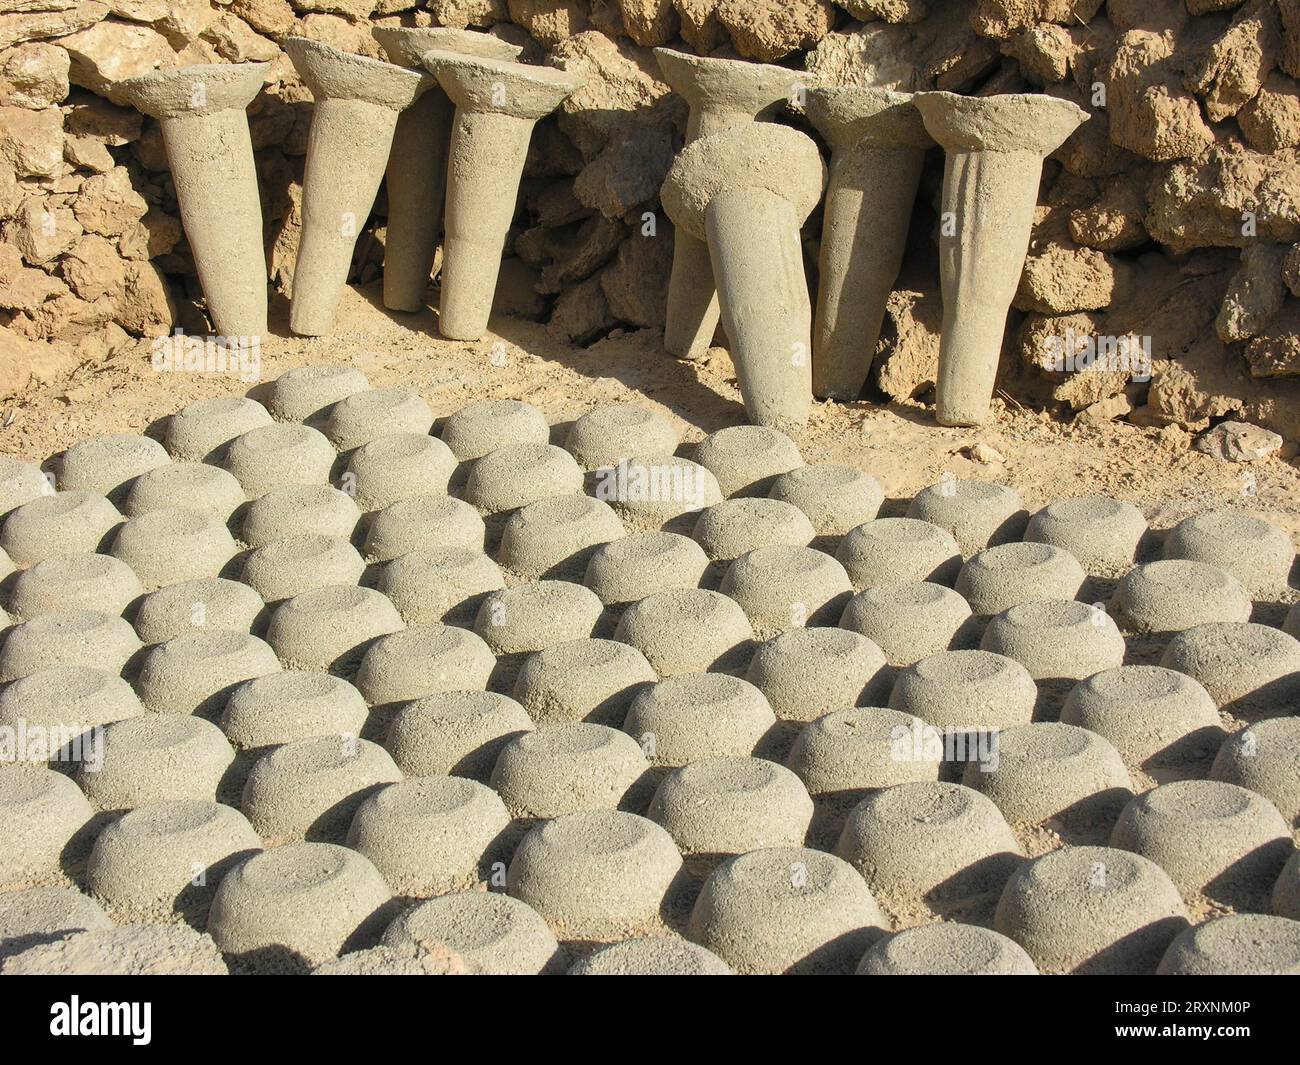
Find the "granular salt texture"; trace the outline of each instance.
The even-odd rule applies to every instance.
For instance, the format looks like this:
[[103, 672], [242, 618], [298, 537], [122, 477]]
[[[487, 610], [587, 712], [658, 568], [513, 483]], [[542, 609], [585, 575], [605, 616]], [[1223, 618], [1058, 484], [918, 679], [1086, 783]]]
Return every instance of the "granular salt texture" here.
[[584, 573], [591, 557], [599, 546], [621, 538], [625, 533], [621, 520], [609, 504], [584, 496], [561, 496], [532, 503], [513, 513], [504, 526], [499, 554], [501, 564], [508, 570], [525, 579], [553, 578], [579, 581]]
[[459, 461], [464, 462], [480, 458], [499, 447], [520, 444], [546, 444], [549, 440], [549, 428], [545, 416], [531, 405], [516, 400], [482, 400], [461, 408], [446, 419], [440, 437]]
[[673, 455], [680, 441], [678, 434], [669, 420], [657, 411], [633, 404], [611, 404], [599, 406], [579, 417], [570, 428], [564, 446], [584, 470], [590, 471], [603, 467], [613, 467], [620, 461], [636, 455]]
[[270, 386], [266, 400], [267, 409], [279, 421], [304, 421], [323, 414], [327, 408], [351, 395], [369, 388], [369, 382], [362, 372], [350, 366], [342, 365], [318, 364], [291, 369], [278, 377]]
[[226, 444], [246, 432], [272, 423], [271, 415], [261, 403], [246, 397], [231, 396], [202, 399], [191, 402], [168, 419], [165, 435], [165, 444], [173, 459], [179, 462], [215, 462], [220, 460]]
[[1165, 633], [1181, 631], [1203, 624], [1215, 622], [1247, 622], [1251, 613], [1251, 600], [1238, 580], [1226, 571], [1211, 564], [1180, 559], [1164, 559], [1134, 567], [1120, 582], [1110, 603], [1115, 614], [1126, 627], [1138, 632]]
[[516, 735], [503, 744], [489, 782], [515, 818], [553, 818], [588, 809], [642, 809], [646, 802], [649, 764], [636, 740], [623, 732], [606, 726], [583, 723], [553, 724]]
[[642, 653], [625, 643], [602, 639], [582, 639], [558, 644], [530, 656], [520, 671], [514, 687], [514, 696], [538, 725], [585, 721], [617, 728], [623, 724], [632, 701], [659, 678]]
[[332, 537], [350, 542], [361, 516], [357, 502], [347, 493], [327, 484], [288, 485], [273, 489], [251, 502], [243, 515], [240, 538], [249, 548], [258, 549], [280, 540], [310, 535]]
[[275, 540], [253, 550], [244, 559], [240, 580], [254, 589], [267, 604], [274, 605], [313, 589], [358, 583], [365, 571], [365, 564], [359, 553], [347, 540], [332, 535], [306, 534]]
[[899, 672], [888, 700], [889, 707], [913, 715], [942, 731], [991, 731], [1031, 722], [1038, 689], [1027, 670], [1015, 660], [987, 651], [969, 650], [943, 651], [924, 658]]
[[927, 521], [948, 532], [956, 540], [963, 556], [968, 557], [986, 548], [1019, 540], [1025, 530], [1028, 516], [1017, 493], [1009, 487], [990, 483], [946, 477], [938, 483], [924, 489], [915, 496], [908, 508], [907, 517]]
[[1219, 749], [1210, 773], [1212, 779], [1236, 784], [1264, 797], [1274, 804], [1287, 822], [1294, 826], [1300, 821], [1300, 717], [1280, 717], [1259, 722], [1229, 737]]
[[200, 630], [156, 646], [144, 656], [136, 683], [136, 689], [146, 709], [156, 713], [191, 714], [213, 720], [219, 717], [231, 692], [243, 681], [280, 671], [280, 664], [271, 646], [256, 637], [241, 633]]
[[1160, 963], [1158, 973], [1162, 975], [1300, 975], [1300, 922], [1283, 917], [1254, 914], [1234, 914], [1215, 918], [1181, 933], [1171, 944]]
[[815, 464], [786, 472], [776, 478], [769, 493], [771, 499], [793, 504], [807, 516], [818, 537], [832, 538], [841, 537], [854, 528], [875, 519], [884, 499], [884, 493], [878, 482], [868, 474], [850, 467], [826, 464]]
[[221, 728], [232, 744], [240, 750], [253, 750], [321, 736], [359, 736], [367, 721], [368, 708], [362, 694], [345, 680], [322, 672], [283, 671], [250, 680], [237, 686], [230, 695], [221, 718]]
[[357, 671], [355, 684], [372, 708], [450, 691], [463, 691], [485, 688], [497, 660], [484, 641], [469, 630], [438, 624], [403, 630], [376, 640], [366, 652]]
[[88, 890], [111, 908], [119, 918], [166, 922], [171, 913], [184, 915], [190, 923], [202, 923], [219, 880], [239, 862], [262, 849], [261, 840], [243, 815], [230, 807], [213, 802], [186, 800], [143, 806], [130, 811], [104, 829], [96, 840], [87, 864], [86, 883]]
[[568, 975], [625, 976], [660, 975], [704, 976], [733, 974], [730, 967], [709, 950], [687, 940], [666, 936], [648, 936], [617, 943], [604, 947], [577, 961], [568, 971]]
[[960, 594], [944, 586], [927, 582], [914, 582], [869, 588], [852, 596], [844, 606], [839, 619], [840, 627], [858, 632], [879, 646], [890, 666], [906, 666], [942, 651], [971, 647], [978, 638], [977, 626], [970, 606]]
[[505, 588], [505, 578], [497, 564], [480, 549], [457, 546], [427, 546], [402, 555], [386, 563], [379, 577], [378, 587], [393, 603], [408, 625], [442, 623], [471, 624], [488, 593]]
[[261, 837], [270, 843], [307, 839], [314, 841], [343, 842], [352, 818], [360, 804], [381, 785], [400, 781], [403, 775], [385, 749], [369, 741], [350, 736], [322, 736], [286, 744], [262, 756], [253, 766], [244, 784], [240, 807]]
[[307, 426], [294, 424], [278, 424], [253, 429], [229, 442], [222, 465], [237, 478], [250, 498], [256, 498], [274, 489], [287, 486], [326, 484], [337, 454], [329, 441], [318, 431]]
[[1217, 566], [1235, 576], [1253, 599], [1273, 601], [1287, 588], [1296, 552], [1290, 536], [1273, 524], [1253, 515], [1219, 509], [1195, 515], [1178, 523], [1166, 537], [1164, 549], [1166, 558], [1192, 560]]
[[120, 674], [142, 646], [131, 626], [120, 617], [86, 610], [74, 610], [45, 614], [4, 631], [0, 652], [0, 682], [7, 682], [59, 665], [89, 666]]
[[29, 566], [46, 559], [93, 553], [113, 540], [111, 534], [125, 519], [104, 496], [79, 491], [42, 495], [9, 511], [0, 532], [0, 544], [17, 567]]
[[702, 547], [711, 562], [729, 562], [759, 547], [786, 546], [805, 547], [811, 543], [815, 534], [812, 524], [804, 513], [792, 504], [773, 499], [739, 497], [718, 502], [700, 512], [691, 536]]
[[981, 904], [989, 908], [1021, 861], [1022, 851], [1009, 825], [993, 802], [976, 791], [957, 784], [934, 781], [923, 781], [890, 786], [868, 796], [850, 812], [834, 852], [860, 872], [876, 898], [887, 907], [911, 908], [921, 904], [936, 912], [950, 912]]
[[1085, 728], [1110, 741], [1130, 768], [1172, 765], [1209, 756], [1222, 740], [1223, 734], [1215, 704], [1203, 687], [1189, 676], [1162, 667], [1138, 665], [1105, 670], [1082, 680], [1068, 695], [1061, 712], [1061, 722]]
[[1055, 717], [1061, 704], [1075, 684], [1093, 674], [1122, 665], [1127, 651], [1124, 639], [1114, 621], [1099, 604], [1091, 605], [1076, 601], [1054, 600], [1021, 604], [993, 617], [989, 622], [980, 643], [980, 649], [1004, 655], [1022, 663], [1039, 686], [1039, 716]]
[[173, 584], [202, 578], [219, 576], [237, 554], [239, 549], [224, 522], [208, 513], [178, 508], [167, 508], [147, 512], [130, 519], [118, 529], [110, 550], [111, 554], [129, 565], [136, 573], [144, 587], [150, 591]]
[[742, 425], [721, 429], [709, 435], [696, 446], [695, 460], [713, 473], [724, 496], [766, 496], [779, 475], [803, 466], [804, 462], [795, 443], [788, 437], [774, 429], [751, 425]]
[[149, 471], [169, 463], [171, 459], [164, 447], [155, 440], [136, 434], [111, 434], [81, 440], [64, 452], [57, 462], [58, 486], [61, 491], [82, 491], [91, 492], [114, 499], [124, 495], [132, 480]]
[[286, 668], [347, 672], [353, 670], [370, 644], [378, 637], [401, 630], [404, 624], [395, 607], [382, 593], [371, 589], [342, 585], [335, 585], [303, 593], [279, 605], [272, 614], [266, 637]]
[[693, 528], [698, 512], [721, 501], [723, 494], [713, 473], [698, 463], [676, 456], [634, 456], [611, 468], [602, 468], [594, 473], [592, 489], [594, 497], [613, 506], [630, 529], [642, 531], [665, 529], [672, 525], [671, 531], [684, 533]]
[[1274, 885], [1271, 896], [1271, 909], [1274, 914], [1300, 920], [1300, 851], [1291, 855]]
[[402, 949], [380, 945], [348, 953], [337, 959], [325, 962], [311, 970], [311, 975], [342, 976], [380, 976], [469, 975], [469, 969], [459, 957], [448, 951], [428, 952], [414, 946]]
[[699, 587], [710, 561], [697, 543], [685, 536], [670, 532], [639, 532], [597, 547], [589, 560], [583, 582], [608, 606], [623, 605], [637, 602], [659, 591]]
[[1189, 903], [1199, 894], [1235, 909], [1258, 912], [1268, 909], [1267, 893], [1293, 850], [1289, 829], [1279, 812], [1267, 799], [1236, 785], [1214, 780], [1187, 780], [1165, 784], [1132, 799], [1120, 815], [1111, 836], [1111, 845], [1146, 857], [1165, 870]]
[[912, 715], [877, 707], [840, 709], [817, 718], [798, 735], [786, 763], [803, 781], [813, 796], [849, 793], [859, 799], [867, 791], [915, 781], [934, 781], [938, 779], [939, 758], [924, 747], [924, 724]]
[[462, 500], [447, 496], [421, 495], [399, 500], [371, 515], [365, 536], [363, 553], [370, 562], [385, 562], [436, 543], [443, 549], [461, 548], [480, 553], [484, 551], [486, 536], [485, 523], [475, 508]]
[[161, 643], [193, 631], [197, 628], [247, 633], [257, 626], [265, 608], [265, 604], [259, 595], [245, 584], [224, 578], [203, 578], [171, 585], [148, 594], [140, 602], [135, 614], [135, 626], [138, 637], [146, 644]]
[[814, 813], [813, 801], [797, 776], [787, 768], [761, 758], [705, 758], [673, 770], [660, 784], [645, 815], [666, 828], [684, 857], [714, 859], [769, 847], [802, 847]]
[[504, 863], [503, 835], [510, 826], [510, 816], [500, 798], [484, 784], [459, 777], [422, 777], [388, 785], [370, 795], [357, 809], [347, 835], [347, 845], [369, 858], [398, 896], [425, 897], [472, 888], [491, 879], [493, 863]]
[[99, 810], [126, 810], [150, 804], [183, 800], [214, 801], [234, 763], [236, 754], [218, 727], [200, 718], [167, 714], [149, 714], [114, 723], [104, 728], [99, 765], [83, 764], [77, 772], [77, 782], [85, 794]]
[[427, 403], [416, 393], [404, 389], [386, 388], [355, 392], [332, 406], [323, 418], [322, 431], [339, 452], [351, 451], [393, 433], [409, 433], [427, 435], [432, 428], [434, 417]]
[[290, 843], [258, 854], [229, 872], [219, 884], [209, 915], [208, 931], [222, 952], [259, 971], [300, 971], [334, 958], [345, 950], [372, 945], [388, 916], [391, 894], [381, 875], [366, 857], [350, 849], [326, 843]]
[[599, 598], [587, 588], [567, 582], [546, 580], [521, 585], [492, 593], [481, 603], [473, 628], [496, 654], [529, 654], [568, 640], [583, 639], [592, 636], [604, 610]]
[[0, 975], [86, 976], [130, 976], [227, 975], [227, 967], [211, 937], [185, 926], [130, 925], [113, 928], [81, 931], [55, 941], [37, 945], [7, 959], [0, 966]]
[[836, 551], [836, 558], [845, 568], [855, 589], [860, 590], [891, 584], [923, 581], [950, 586], [954, 583], [962, 566], [961, 554], [955, 538], [936, 525], [913, 518], [877, 518], [855, 527], [844, 536]]
[[520, 508], [542, 499], [581, 494], [583, 486], [582, 472], [572, 457], [561, 448], [545, 443], [521, 443], [499, 447], [473, 462], [470, 468], [463, 491], [463, 498], [485, 514], [495, 514]]
[[452, 951], [475, 975], [528, 975], [557, 972], [563, 968], [564, 955], [554, 935], [541, 915], [525, 903], [500, 892], [488, 891], [468, 891], [442, 895], [411, 908], [396, 919], [383, 934], [383, 944], [398, 949], [417, 947], [427, 950], [439, 949]]
[[122, 505], [122, 512], [131, 519], [151, 511], [175, 508], [202, 512], [210, 515], [225, 524], [246, 501], [243, 488], [232, 474], [219, 467], [196, 462], [170, 463], [144, 474], [134, 480]]
[[72, 887], [62, 886], [42, 886], [0, 893], [0, 960], [40, 944], [64, 938], [68, 933], [85, 930], [100, 930], [112, 928], [114, 923], [95, 900]]
[[634, 700], [622, 728], [637, 742], [653, 766], [676, 767], [709, 757], [745, 757], [765, 751], [776, 725], [776, 718], [762, 693], [751, 684], [734, 676], [701, 672], [664, 679], [647, 689]]
[[846, 861], [820, 851], [795, 847], [778, 847], [754, 851], [724, 861], [707, 879], [690, 916], [688, 934], [692, 940], [710, 949], [740, 974], [850, 974], [886, 921], [865, 882]]
[[779, 721], [807, 723], [835, 709], [853, 706], [878, 704], [888, 697], [891, 679], [887, 671], [884, 654], [874, 642], [859, 634], [843, 629], [822, 627], [793, 629], [759, 645], [755, 651], [746, 673], [746, 679], [762, 691]]
[[143, 589], [133, 570], [123, 562], [111, 556], [99, 554], [84, 554], [44, 560], [20, 572], [13, 582], [5, 605], [9, 612], [20, 621], [55, 612], [71, 610], [91, 610], [121, 614], [143, 594]]
[[1124, 804], [1132, 797], [1133, 783], [1119, 753], [1105, 739], [1083, 728], [1062, 723], [1036, 723], [1010, 727], [997, 734], [989, 759], [967, 762], [961, 783], [990, 797], [1012, 825], [1040, 825], [1047, 821], [1070, 842], [1091, 842], [1105, 839]]
[[1027, 863], [1010, 878], [1000, 898], [994, 922], [995, 930], [1021, 944], [1044, 974], [1140, 975], [1154, 973], [1170, 942], [1189, 926], [1187, 911], [1172, 881], [1158, 865], [1140, 856], [1108, 847], [1079, 846], [1059, 849]]
[[952, 922], [944, 922], [905, 929], [877, 942], [864, 955], [856, 970], [856, 975], [1038, 975], [1032, 958], [1012, 939], [986, 928]]
[[1086, 578], [1083, 568], [1068, 552], [1050, 545], [1022, 542], [999, 545], [979, 551], [965, 563], [956, 581], [955, 590], [965, 598], [974, 614], [986, 616], [1000, 613], [1022, 603], [1041, 600], [1072, 599], [1078, 594]]
[[444, 693], [413, 701], [400, 708], [393, 717], [385, 745], [404, 774], [408, 776], [429, 776], [451, 774], [486, 782], [489, 778], [501, 748], [508, 739], [533, 728], [533, 722], [523, 707], [505, 695], [484, 691], [462, 691]]
[[1024, 540], [1047, 544], [1066, 550], [1077, 559], [1087, 573], [1104, 577], [1119, 577], [1135, 563], [1148, 535], [1147, 522], [1141, 511], [1132, 504], [1097, 495], [1053, 502], [1029, 518], [1024, 535]]
[[1160, 665], [1188, 675], [1204, 686], [1220, 709], [1239, 717], [1274, 716], [1293, 711], [1300, 698], [1300, 640], [1270, 626], [1252, 623], [1213, 623], [1199, 626], [1177, 634], [1167, 645], [1160, 661]]
[[446, 493], [457, 466], [456, 458], [442, 441], [425, 433], [397, 432], [381, 436], [360, 447], [352, 454], [341, 480], [348, 486], [360, 509], [367, 512], [376, 511], [405, 498]]
[[52, 495], [54, 491], [52, 484], [37, 466], [8, 456], [0, 456], [0, 518], [4, 517], [17, 508], [40, 497]]
[[585, 810], [540, 823], [528, 832], [518, 846], [507, 870], [507, 892], [541, 914], [558, 938], [565, 940], [614, 941], [659, 929], [679, 889], [683, 862], [671, 837], [663, 828], [636, 814], [610, 810]]
[[[73, 749], [69, 753], [75, 753], [77, 738], [84, 744], [93, 737], [83, 735], [87, 730], [116, 721], [141, 716], [145, 711], [131, 686], [117, 674], [91, 667], [64, 665], [38, 671], [15, 681], [0, 691], [0, 726], [15, 730], [39, 728], [47, 729], [47, 736], [62, 732]], [[57, 747], [49, 755], [55, 757]]]
[[61, 860], [70, 843], [87, 825], [94, 814], [90, 804], [70, 778], [39, 765], [20, 763], [0, 764], [0, 839], [5, 840], [0, 852], [0, 882], [20, 886], [27, 881], [56, 878], [60, 872]]
[[793, 628], [832, 624], [841, 615], [852, 592], [851, 583], [843, 567], [831, 556], [809, 547], [775, 546], [755, 549], [737, 558], [723, 576], [720, 591], [736, 601], [744, 611], [758, 638], [767, 638]]

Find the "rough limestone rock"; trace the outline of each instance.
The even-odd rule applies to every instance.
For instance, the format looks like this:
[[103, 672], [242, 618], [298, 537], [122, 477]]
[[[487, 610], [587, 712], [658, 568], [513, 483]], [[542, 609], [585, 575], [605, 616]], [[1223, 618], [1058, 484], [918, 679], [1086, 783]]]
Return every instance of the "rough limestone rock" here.
[[1277, 0], [1282, 29], [1282, 44], [1278, 58], [1278, 63], [1282, 70], [1292, 77], [1300, 78], [1300, 0]]
[[1203, 98], [1206, 112], [1211, 122], [1220, 122], [1234, 115], [1259, 92], [1281, 46], [1281, 30], [1278, 12], [1273, 0], [1251, 0], [1237, 14], [1229, 28], [1216, 39], [1187, 78], [1187, 88]]
[[58, 174], [63, 162], [63, 115], [58, 107], [49, 107], [39, 110], [30, 110], [24, 107], [2, 106], [0, 110], [0, 159], [11, 167], [17, 177], [52, 177]]
[[584, 6], [575, 0], [508, 0], [509, 19], [523, 27], [546, 48], [553, 49], [570, 38], [587, 30], [588, 22]]
[[811, 83], [837, 85], [856, 85], [900, 91], [910, 91], [930, 87], [921, 66], [913, 56], [913, 32], [908, 26], [872, 23], [855, 30], [828, 33], [805, 57], [805, 69]]
[[1197, 451], [1231, 462], [1246, 462], [1258, 460], [1279, 450], [1283, 443], [1282, 436], [1257, 426], [1239, 421], [1225, 421], [1197, 437], [1192, 446]]
[[1245, 357], [1252, 377], [1265, 378], [1300, 375], [1300, 302], [1290, 299], [1273, 319], [1267, 328], [1247, 343], [1245, 350]]
[[1213, 133], [1205, 122], [1196, 98], [1183, 85], [1181, 69], [1182, 58], [1177, 52], [1173, 32], [1157, 33], [1135, 30], [1122, 35], [1110, 64], [1101, 70], [1100, 77], [1107, 87], [1107, 111], [1110, 122], [1110, 137], [1114, 143], [1149, 159], [1161, 161], [1195, 157], [1214, 141]]
[[1031, 243], [1014, 304], [1019, 309], [1050, 313], [1068, 313], [1078, 311], [1102, 309], [1110, 305], [1116, 289], [1116, 269], [1103, 252], [1058, 241], [1048, 241], [1038, 245]]
[[877, 350], [873, 373], [878, 387], [893, 399], [912, 399], [933, 388], [937, 373], [943, 309], [940, 294], [934, 290], [923, 292], [900, 289], [891, 293], [887, 301], [885, 326]]
[[1231, 280], [1215, 323], [1219, 338], [1229, 343], [1248, 339], [1262, 332], [1281, 308], [1286, 294], [1282, 274], [1282, 265], [1286, 255], [1285, 246], [1268, 244], [1254, 244], [1243, 249], [1240, 267]]
[[882, 20], [888, 23], [914, 23], [922, 21], [930, 13], [926, 0], [839, 0], [838, 5], [855, 18], [864, 22]]
[[15, 49], [0, 58], [0, 105], [24, 107], [35, 110], [40, 110], [62, 102], [69, 93], [69, 73], [70, 61], [66, 50], [44, 42], [32, 42]]
[[981, 0], [971, 20], [979, 33], [988, 37], [1005, 38], [1015, 31], [1025, 29], [1041, 22], [1059, 23], [1068, 25], [1080, 22], [1086, 25], [1097, 13], [1104, 0]]
[[1119, 180], [1105, 183], [1098, 199], [1084, 207], [1072, 210], [1068, 217], [1068, 227], [1071, 238], [1081, 246], [1111, 252], [1128, 250], [1146, 243], [1149, 239], [1143, 220], [1146, 208], [1145, 181], [1137, 174], [1131, 173]]
[[1001, 45], [1002, 53], [1016, 60], [1025, 76], [1040, 86], [1064, 82], [1069, 74], [1072, 61], [1080, 49], [1067, 29], [1050, 23], [1041, 23], [1016, 32]]
[[680, 26], [680, 18], [671, 0], [617, 0], [624, 28], [633, 41], [644, 47], [654, 47], [666, 44], [676, 36]]
[[1300, 88], [1295, 81], [1275, 73], [1270, 75], [1256, 96], [1237, 112], [1237, 122], [1250, 145], [1263, 152], [1275, 152], [1300, 145]]
[[717, 0], [716, 13], [717, 20], [728, 32], [740, 55], [764, 62], [773, 62], [799, 49], [809, 48], [823, 38], [834, 26], [834, 9], [829, 0]]

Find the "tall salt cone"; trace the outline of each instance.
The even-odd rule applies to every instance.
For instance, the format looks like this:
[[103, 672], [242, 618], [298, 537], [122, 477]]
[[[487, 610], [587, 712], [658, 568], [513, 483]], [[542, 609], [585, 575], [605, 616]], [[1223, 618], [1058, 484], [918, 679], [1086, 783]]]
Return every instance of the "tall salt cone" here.
[[[399, 115], [386, 170], [388, 211], [384, 264], [384, 306], [392, 310], [412, 312], [423, 309], [431, 275], [442, 213], [448, 147], [454, 108], [445, 93], [435, 86]], [[442, 27], [408, 28], [375, 26], [370, 30], [392, 63], [411, 69], [421, 69], [420, 56], [434, 49], [438, 49], [505, 60], [515, 60], [522, 49], [489, 34]]]
[[[665, 81], [689, 103], [686, 143], [730, 127], [771, 118], [791, 96], [799, 80], [798, 73], [785, 68], [735, 60], [701, 57], [660, 47], [653, 50]], [[664, 334], [664, 349], [676, 357], [695, 359], [703, 358], [718, 325], [720, 310], [707, 244], [696, 237], [677, 229], [674, 238], [674, 254], [670, 278]]]
[[246, 110], [261, 88], [270, 63], [200, 65], [160, 71], [119, 81], [110, 89], [113, 98], [159, 120], [183, 224], [216, 333], [228, 337], [261, 337], [267, 326], [267, 268], [263, 240], [261, 202]]
[[384, 174], [399, 112], [412, 105], [434, 83], [427, 75], [364, 57], [349, 54], [317, 41], [290, 36], [283, 47], [315, 99], [303, 181], [302, 230], [293, 280], [290, 326], [294, 333], [310, 336], [324, 335], [331, 327], [347, 276], [356, 240], [374, 202]]
[[832, 148], [829, 178], [823, 213], [819, 268], [819, 285], [813, 341], [813, 394], [819, 397], [848, 401], [858, 398], [869, 373], [888, 298], [898, 275], [906, 245], [911, 214], [927, 148], [934, 147], [910, 94], [856, 87], [817, 87], [806, 91], [807, 116]]
[[793, 433], [805, 426], [811, 402], [811, 310], [800, 242], [800, 227], [820, 198], [827, 172], [812, 138], [787, 127], [755, 123], [735, 126], [694, 141], [678, 155], [660, 192], [663, 206], [677, 227], [707, 243], [723, 321], [728, 336], [749, 421]]
[[980, 425], [987, 417], [1009, 308], [1019, 283], [1029, 242], [1043, 159], [1062, 144], [1089, 114], [1071, 102], [1046, 95], [1024, 94], [966, 97], [944, 92], [927, 92], [914, 98], [929, 133], [946, 151], [940, 250], [940, 274], [944, 313], [936, 396], [936, 418], [943, 425]]
[[551, 67], [532, 66], [433, 49], [422, 56], [422, 64], [433, 74], [456, 107], [449, 150], [444, 231], [439, 326], [442, 335], [457, 340], [476, 340], [486, 332], [507, 234], [513, 215], [532, 130], [538, 120], [556, 109], [563, 100], [581, 86], [583, 79]]

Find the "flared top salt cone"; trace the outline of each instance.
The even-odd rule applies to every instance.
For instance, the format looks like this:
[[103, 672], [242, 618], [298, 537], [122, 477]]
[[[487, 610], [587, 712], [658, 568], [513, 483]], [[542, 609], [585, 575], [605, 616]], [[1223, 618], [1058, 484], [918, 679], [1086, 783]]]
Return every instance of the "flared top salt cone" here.
[[282, 46], [315, 99], [352, 99], [399, 111], [410, 105], [434, 83], [427, 75], [375, 59], [346, 53], [322, 42], [300, 37], [287, 37]]
[[854, 86], [817, 86], [808, 89], [805, 95], [807, 118], [826, 139], [833, 150], [845, 150], [860, 145], [867, 145], [901, 149], [926, 149], [934, 146], [934, 140], [926, 130], [921, 114], [915, 107], [915, 94]]
[[734, 126], [690, 143], [678, 154], [661, 188], [661, 202], [673, 222], [701, 240], [707, 240], [705, 213], [711, 201], [720, 193], [749, 188], [771, 193], [790, 204], [800, 224], [805, 221], [820, 199], [826, 180], [827, 170], [812, 138], [792, 128], [769, 123]]
[[432, 49], [421, 56], [423, 66], [437, 77], [438, 82], [457, 107], [466, 112], [499, 113], [522, 119], [535, 121], [554, 111], [564, 99], [581, 87], [584, 79], [552, 67], [533, 66], [481, 56], [470, 55], [439, 49]]
[[915, 95], [914, 102], [923, 117], [926, 129], [935, 141], [950, 151], [1029, 151], [1045, 157], [1061, 145], [1090, 115], [1073, 102], [1044, 94], [1008, 94], [983, 97], [973, 97], [944, 92], [926, 92]]
[[245, 63], [241, 64], [206, 64], [159, 71], [122, 80], [111, 85], [109, 93], [114, 102], [130, 106], [155, 119], [206, 115], [229, 109], [244, 109], [249, 105], [263, 86], [270, 63]]
[[685, 98], [691, 108], [722, 113], [736, 113], [756, 117], [766, 111], [774, 110], [791, 97], [800, 78], [797, 72], [781, 67], [738, 60], [704, 57], [661, 47], [653, 50], [664, 78], [675, 92]]
[[446, 27], [398, 27], [372, 26], [371, 34], [384, 50], [390, 62], [412, 69], [420, 69], [422, 55], [432, 50], [440, 50], [507, 61], [516, 60], [523, 49], [490, 34]]

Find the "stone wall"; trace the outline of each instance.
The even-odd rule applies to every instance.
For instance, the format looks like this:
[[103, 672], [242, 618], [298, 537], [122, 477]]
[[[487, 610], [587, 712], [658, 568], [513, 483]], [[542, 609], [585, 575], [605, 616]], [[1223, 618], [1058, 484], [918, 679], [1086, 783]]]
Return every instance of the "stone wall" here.
[[[670, 224], [658, 209], [657, 190], [683, 135], [685, 108], [660, 79], [650, 48], [657, 45], [783, 64], [815, 81], [977, 93], [1041, 91], [1073, 99], [1095, 116], [1047, 163], [1034, 239], [1009, 330], [1002, 388], [1020, 402], [1086, 418], [1201, 427], [1232, 413], [1300, 439], [1300, 90], [1300, 0], [784, 0], [560, 0], [209, 0], [0, 0], [0, 394], [7, 396], [175, 326], [206, 333], [201, 301], [156, 124], [111, 102], [112, 81], [155, 68], [202, 62], [270, 60], [268, 85], [249, 113], [260, 172], [271, 274], [282, 290], [290, 286], [310, 98], [278, 45], [289, 34], [319, 38], [346, 50], [379, 57], [369, 25], [445, 25], [488, 29], [526, 47], [524, 58], [583, 72], [588, 84], [537, 129], [498, 300], [498, 307], [549, 322], [555, 334], [581, 345], [618, 328], [661, 326], [672, 241], [641, 237], [644, 212], [655, 212], [660, 238]], [[890, 397], [924, 397], [933, 378], [940, 310], [934, 237], [943, 159], [936, 151], [923, 180], [907, 262], [891, 305], [871, 388]], [[1062, 373], [1048, 365], [1061, 337], [1133, 337], [1150, 346], [1152, 382], [1134, 384], [1124, 372]], [[370, 281], [382, 268], [383, 194], [357, 251], [353, 280]], [[810, 264], [815, 264], [817, 213], [806, 230]]]

